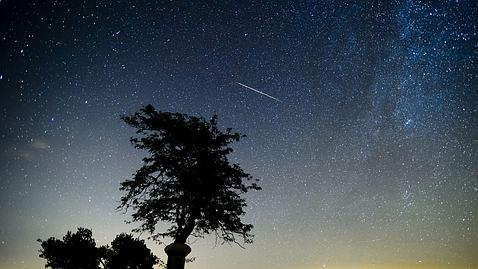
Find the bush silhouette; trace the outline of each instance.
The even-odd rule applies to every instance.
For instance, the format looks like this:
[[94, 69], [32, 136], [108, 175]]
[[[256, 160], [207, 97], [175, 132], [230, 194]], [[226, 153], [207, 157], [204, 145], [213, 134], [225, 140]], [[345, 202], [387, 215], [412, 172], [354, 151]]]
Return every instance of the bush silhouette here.
[[40, 238], [36, 241], [41, 242], [40, 257], [47, 260], [45, 267], [49, 267], [53, 269], [97, 269], [101, 268], [108, 269], [153, 269], [154, 264], [158, 264], [159, 260], [144, 243], [144, 241], [133, 237], [132, 235], [124, 234], [117, 235], [115, 239], [111, 242], [111, 247], [107, 246], [96, 247], [95, 241], [92, 237], [92, 230], [84, 228], [78, 228], [76, 234], [68, 231], [62, 240], [51, 237], [43, 242]]
[[158, 263], [158, 259], [145, 244], [143, 240], [136, 239], [131, 235], [122, 233], [115, 238], [111, 243], [111, 248], [107, 248], [106, 253], [105, 269], [152, 269], [154, 265]]
[[84, 228], [78, 228], [77, 232], [75, 233], [68, 231], [62, 240], [51, 237], [45, 241], [38, 239], [37, 241], [41, 243], [40, 257], [47, 260], [45, 267], [49, 267], [53, 269], [94, 269], [99, 268], [100, 260], [100, 251], [96, 246], [95, 240], [92, 237], [92, 231]]

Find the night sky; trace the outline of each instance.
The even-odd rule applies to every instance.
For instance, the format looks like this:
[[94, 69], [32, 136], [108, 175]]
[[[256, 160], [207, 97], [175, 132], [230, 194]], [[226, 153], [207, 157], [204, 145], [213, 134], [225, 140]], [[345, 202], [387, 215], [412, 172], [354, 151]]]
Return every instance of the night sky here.
[[[263, 191], [248, 193], [245, 221], [254, 224], [255, 243], [242, 248], [227, 245], [215, 246], [213, 236], [189, 241], [196, 261], [185, 266], [192, 269], [247, 268], [256, 269], [389, 268], [478, 268], [478, 22], [478, 2], [472, 0], [408, 1], [173, 1], [29, 1], [3, 0], [0, 6], [0, 269], [43, 268], [46, 261], [38, 257], [38, 238], [59, 237], [79, 226], [91, 228], [98, 244], [108, 244], [117, 233], [128, 232], [137, 225], [125, 224], [131, 216], [116, 211], [121, 195], [119, 185], [139, 168], [146, 153], [134, 149], [128, 139], [135, 132], [119, 118], [151, 103], [158, 109], [207, 117], [217, 113], [222, 127], [230, 127], [248, 136], [235, 145], [231, 159], [260, 180]], [[155, 254], [165, 260], [164, 246], [148, 242]]]

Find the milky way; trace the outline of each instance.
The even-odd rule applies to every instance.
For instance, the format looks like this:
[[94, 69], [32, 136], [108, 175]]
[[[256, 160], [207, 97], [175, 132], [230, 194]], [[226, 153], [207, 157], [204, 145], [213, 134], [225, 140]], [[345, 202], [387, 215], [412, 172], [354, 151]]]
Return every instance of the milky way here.
[[[42, 268], [45, 263], [38, 256], [38, 238], [58, 237], [79, 226], [91, 228], [98, 244], [107, 244], [119, 233], [131, 231], [136, 225], [124, 223], [130, 216], [116, 211], [121, 194], [118, 185], [140, 167], [144, 152], [137, 151], [128, 143], [133, 131], [119, 118], [148, 104], [164, 110], [208, 117], [217, 112], [221, 125], [248, 135], [235, 148], [232, 159], [261, 181], [262, 191], [249, 194], [246, 221], [254, 224], [255, 242], [244, 249], [227, 245], [215, 247], [213, 236], [190, 242], [196, 261], [186, 266], [193, 269], [214, 268], [291, 269], [316, 268], [478, 268], [478, 116], [478, 76], [477, 1], [438, 1], [146, 1], [136, 4], [131, 1], [0, 1], [0, 89], [1, 93], [0, 190], [0, 268]], [[240, 87], [238, 80], [282, 101], [278, 102]], [[155, 254], [164, 259], [163, 246], [148, 242]]]

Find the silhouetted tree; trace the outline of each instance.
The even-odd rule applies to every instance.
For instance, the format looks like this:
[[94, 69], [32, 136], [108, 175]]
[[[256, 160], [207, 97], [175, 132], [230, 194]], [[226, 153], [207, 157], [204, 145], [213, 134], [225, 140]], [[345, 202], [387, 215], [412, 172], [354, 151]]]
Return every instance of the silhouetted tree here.
[[41, 242], [40, 257], [47, 260], [45, 267], [49, 267], [53, 269], [99, 269], [101, 264], [103, 269], [153, 269], [153, 266], [160, 261], [145, 244], [143, 240], [138, 239], [126, 234], [117, 235], [115, 239], [111, 242], [111, 247], [107, 246], [96, 247], [95, 241], [92, 237], [91, 229], [81, 228], [75, 233], [68, 231], [62, 240], [52, 237], [43, 242], [40, 238], [36, 241]]
[[111, 244], [111, 248], [106, 247], [106, 256], [105, 269], [153, 269], [153, 266], [159, 262], [158, 258], [152, 254], [151, 250], [145, 245], [144, 241], [133, 237], [132, 235], [122, 233], [113, 240]]
[[[148, 231], [155, 240], [161, 237], [173, 237], [175, 243], [185, 243], [189, 235], [201, 237], [205, 234], [215, 233], [216, 237], [225, 241], [238, 243], [235, 236], [240, 236], [246, 244], [252, 242], [251, 225], [243, 223], [241, 218], [245, 213], [246, 202], [240, 195], [250, 190], [260, 190], [254, 179], [237, 165], [231, 163], [226, 156], [234, 150], [228, 145], [244, 136], [229, 129], [222, 131], [218, 129], [216, 115], [209, 120], [184, 114], [156, 111], [153, 106], [148, 105], [132, 115], [123, 117], [124, 122], [135, 128], [139, 137], [132, 137], [131, 141], [135, 148], [149, 151], [149, 156], [143, 159], [144, 164], [133, 176], [132, 180], [127, 180], [121, 183], [121, 189], [127, 193], [122, 197], [120, 208], [127, 209], [131, 207], [134, 211], [132, 215], [133, 220], [142, 223], [135, 231]], [[157, 225], [160, 221], [172, 224], [164, 231], [156, 231]]]
[[100, 252], [96, 245], [94, 238], [93, 240], [91, 230], [83, 228], [79, 228], [75, 234], [70, 231], [69, 230], [62, 240], [52, 237], [44, 241], [38, 239], [37, 241], [41, 243], [40, 257], [47, 260], [45, 267], [49, 267], [53, 269], [94, 269], [99, 268], [100, 260]]

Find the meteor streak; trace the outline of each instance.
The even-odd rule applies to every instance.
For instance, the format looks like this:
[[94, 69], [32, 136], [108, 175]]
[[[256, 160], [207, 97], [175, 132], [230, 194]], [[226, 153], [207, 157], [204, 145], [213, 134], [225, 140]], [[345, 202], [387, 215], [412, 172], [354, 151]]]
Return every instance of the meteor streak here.
[[281, 100], [277, 98], [263, 92], [255, 89], [251, 87], [246, 85], [239, 82], [235, 82], [238, 84], [241, 86], [242, 86], [255, 92], [263, 95], [279, 102], [283, 102]]

